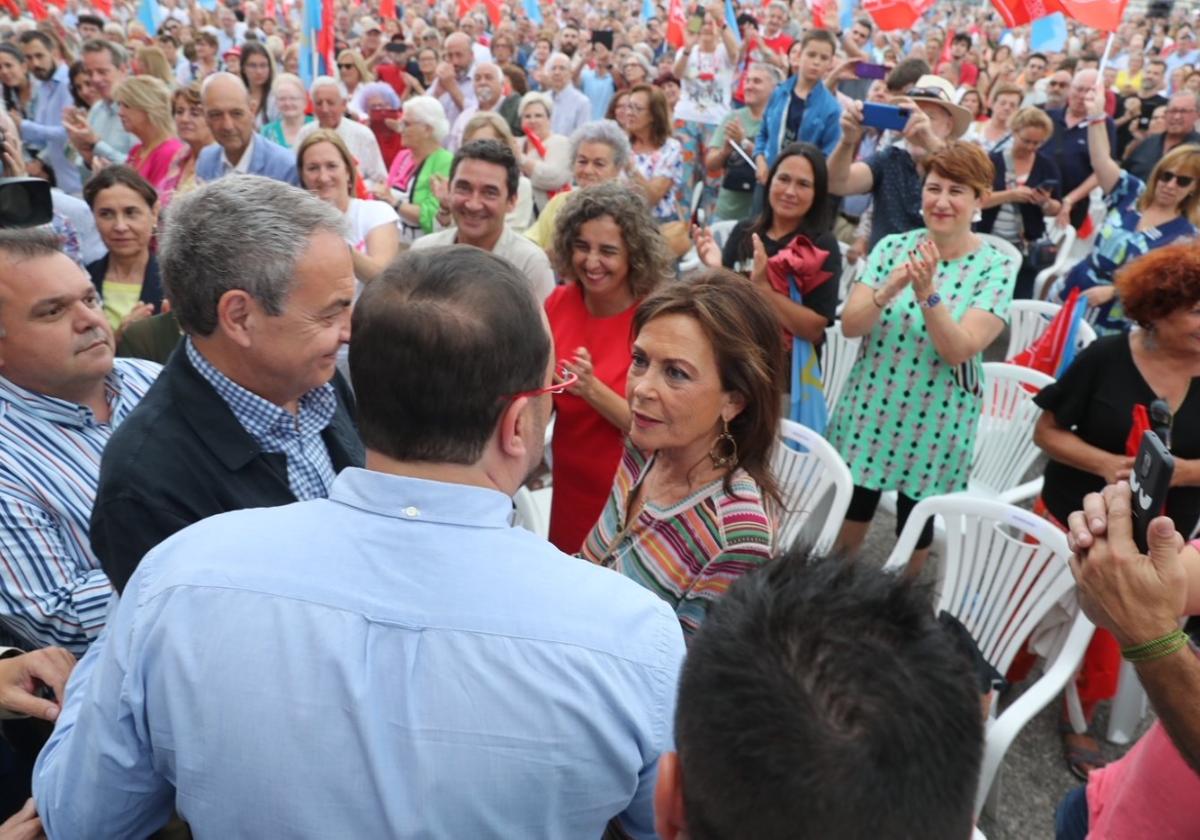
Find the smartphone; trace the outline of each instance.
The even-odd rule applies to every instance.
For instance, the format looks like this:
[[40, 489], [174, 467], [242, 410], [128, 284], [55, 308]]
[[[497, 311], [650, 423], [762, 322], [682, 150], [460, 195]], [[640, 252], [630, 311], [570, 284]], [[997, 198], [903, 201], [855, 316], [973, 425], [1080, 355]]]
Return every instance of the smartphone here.
[[858, 79], [885, 79], [889, 69], [884, 65], [858, 61], [855, 66], [855, 74]]
[[386, 52], [398, 55], [401, 55], [407, 52], [408, 48], [405, 43], [389, 42], [384, 48]]
[[1135, 541], [1140, 551], [1148, 551], [1148, 528], [1151, 521], [1163, 512], [1174, 467], [1174, 458], [1156, 432], [1146, 431], [1143, 435], [1129, 480], [1132, 494], [1132, 507]]
[[704, 13], [694, 14], [689, 18], [687, 26], [689, 33], [694, 35], [699, 33], [704, 23]]
[[863, 125], [883, 130], [903, 131], [907, 125], [911, 113], [910, 109], [888, 104], [865, 102], [863, 106]]

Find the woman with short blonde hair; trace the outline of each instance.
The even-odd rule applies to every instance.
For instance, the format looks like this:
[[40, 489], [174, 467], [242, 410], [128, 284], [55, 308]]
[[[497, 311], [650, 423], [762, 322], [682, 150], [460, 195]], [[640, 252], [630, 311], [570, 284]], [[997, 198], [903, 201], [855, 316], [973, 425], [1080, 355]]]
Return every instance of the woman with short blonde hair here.
[[118, 86], [112, 98], [117, 104], [122, 127], [140, 141], [130, 150], [125, 162], [157, 190], [161, 189], [168, 175], [172, 161], [185, 144], [175, 135], [170, 88], [158, 78], [146, 75], [129, 77]]

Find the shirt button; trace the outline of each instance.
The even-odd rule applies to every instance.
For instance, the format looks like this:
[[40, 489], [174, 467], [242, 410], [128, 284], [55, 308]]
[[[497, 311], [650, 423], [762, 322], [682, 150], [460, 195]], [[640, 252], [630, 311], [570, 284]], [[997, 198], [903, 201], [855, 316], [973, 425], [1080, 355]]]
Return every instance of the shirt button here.
[[408, 517], [417, 517], [419, 514], [419, 510], [414, 506], [409, 506], [402, 512]]

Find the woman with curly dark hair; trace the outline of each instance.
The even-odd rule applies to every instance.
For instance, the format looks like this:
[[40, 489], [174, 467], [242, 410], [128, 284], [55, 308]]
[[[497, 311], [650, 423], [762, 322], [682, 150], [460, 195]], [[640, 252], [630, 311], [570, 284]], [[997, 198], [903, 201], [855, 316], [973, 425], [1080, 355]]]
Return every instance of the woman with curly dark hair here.
[[560, 276], [568, 282], [551, 293], [544, 303], [556, 347], [565, 368], [579, 379], [566, 393], [554, 396], [557, 417], [552, 443], [553, 489], [549, 539], [564, 552], [578, 552], [586, 534], [599, 517], [621, 456], [623, 438], [630, 426], [630, 412], [623, 393], [630, 362], [631, 325], [637, 304], [671, 273], [671, 256], [642, 198], [625, 187], [610, 183], [575, 191], [568, 196], [557, 218], [553, 248]]
[[[1128, 444], [1136, 415], [1157, 399], [1165, 400], [1173, 415], [1171, 447], [1176, 464], [1165, 508], [1181, 533], [1190, 534], [1200, 517], [1200, 248], [1190, 241], [1157, 248], [1131, 262], [1116, 275], [1115, 291], [1127, 317], [1138, 326], [1129, 333], [1104, 336], [1083, 350], [1059, 380], [1043, 389], [1034, 401], [1045, 410], [1034, 431], [1034, 440], [1050, 457], [1037, 509], [1061, 528], [1086, 495], [1129, 476], [1133, 463]], [[1088, 720], [1097, 701], [1113, 696], [1120, 659], [1115, 640], [1099, 629], [1088, 651], [1077, 686]], [[1064, 730], [1068, 764], [1080, 778], [1102, 763], [1094, 738]]]

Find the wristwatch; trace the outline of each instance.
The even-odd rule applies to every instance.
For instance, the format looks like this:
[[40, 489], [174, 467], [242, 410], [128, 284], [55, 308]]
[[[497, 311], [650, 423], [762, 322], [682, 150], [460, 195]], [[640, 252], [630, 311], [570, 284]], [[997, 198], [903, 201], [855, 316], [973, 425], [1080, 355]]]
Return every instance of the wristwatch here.
[[925, 300], [921, 301], [922, 308], [929, 309], [935, 308], [937, 306], [941, 303], [941, 296], [936, 292], [932, 292]]

